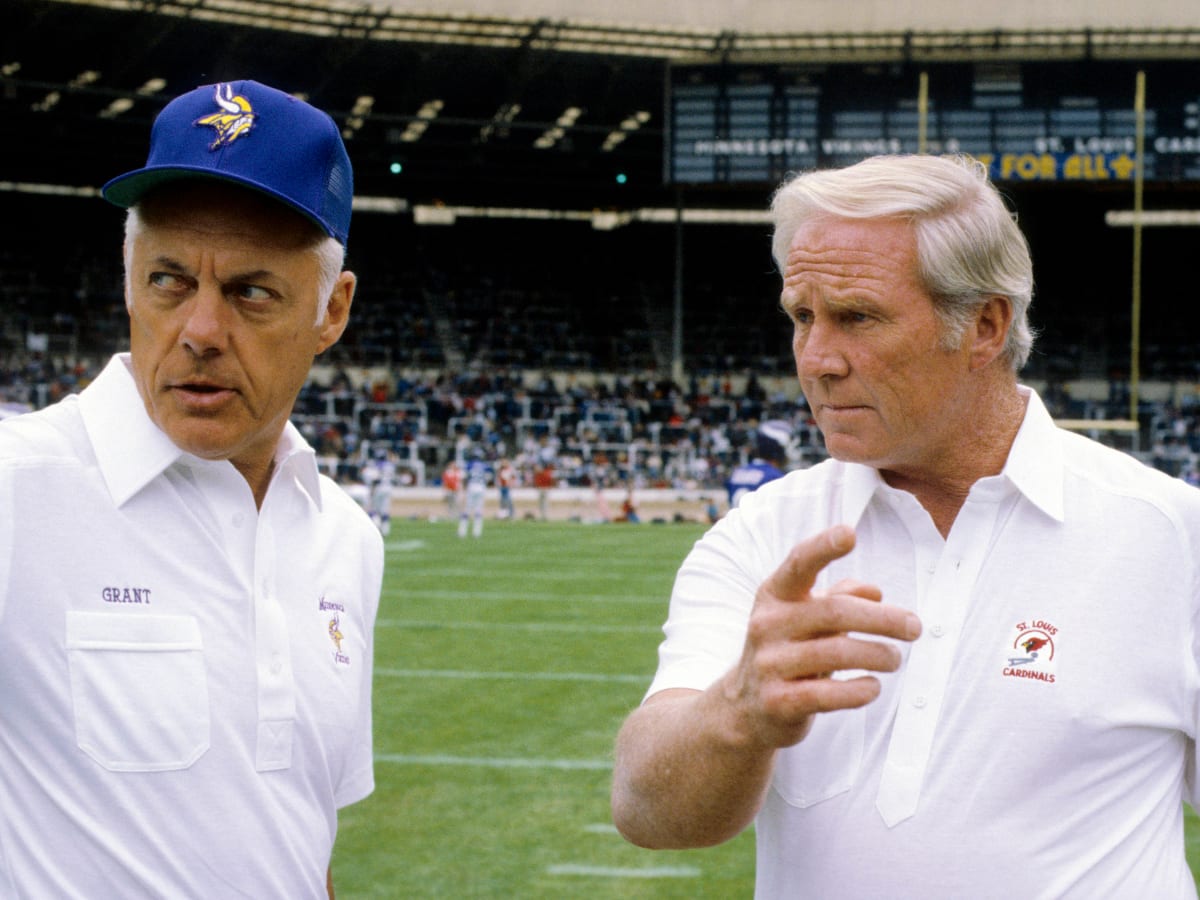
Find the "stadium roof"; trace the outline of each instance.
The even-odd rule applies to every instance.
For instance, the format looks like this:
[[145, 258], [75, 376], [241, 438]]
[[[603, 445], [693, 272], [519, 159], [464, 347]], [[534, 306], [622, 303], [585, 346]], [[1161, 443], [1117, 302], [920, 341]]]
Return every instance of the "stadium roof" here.
[[799, 0], [684, 0], [677, 2], [634, 0], [607, 0], [602, 4], [589, 0], [383, 0], [380, 4], [396, 11], [426, 12], [431, 9], [511, 19], [544, 19], [596, 24], [600, 23], [750, 34], [813, 32], [852, 32], [954, 30], [1122, 29], [1175, 28], [1200, 25], [1200, 8], [1173, 0], [1143, 0], [1135, 5], [1127, 0], [1059, 0], [1053, 4], [1038, 0], [1010, 0], [1004, 3], [963, 2], [959, 0]]
[[[1161, 0], [1139, 3], [1088, 3], [1090, 28], [1066, 27], [1057, 21], [1080, 7], [1028, 2], [988, 5], [998, 11], [967, 29], [960, 4], [908, 4], [887, 0], [857, 0], [855, 31], [831, 28], [846, 8], [843, 0], [666, 3], [610, 2], [602, 8], [572, 0], [457, 0], [432, 13], [419, 10], [434, 3], [290, 0], [6, 0], [0, 44], [0, 110], [6, 138], [0, 144], [0, 187], [24, 184], [64, 186], [86, 192], [143, 160], [150, 121], [168, 98], [202, 83], [251, 77], [308, 97], [342, 123], [356, 168], [357, 194], [416, 203], [628, 209], [671, 202], [662, 182], [663, 102], [666, 68], [675, 63], [773, 60], [893, 62], [1027, 58], [1200, 57], [1200, 11], [1184, 22]], [[789, 28], [799, 8], [805, 10], [805, 28]], [[902, 30], [903, 21], [922, 23], [922, 30]], [[738, 201], [716, 194], [713, 203]]]

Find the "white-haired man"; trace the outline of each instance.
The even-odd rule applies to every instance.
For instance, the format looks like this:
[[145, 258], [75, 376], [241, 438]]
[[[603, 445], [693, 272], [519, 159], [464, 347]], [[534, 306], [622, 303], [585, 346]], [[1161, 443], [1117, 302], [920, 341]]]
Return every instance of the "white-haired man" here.
[[782, 305], [793, 323], [796, 373], [833, 459], [775, 481], [750, 494], [695, 547], [678, 573], [655, 682], [618, 737], [612, 804], [617, 825], [630, 840], [648, 847], [695, 847], [723, 842], [756, 821], [758, 897], [1195, 897], [1183, 847], [1182, 802], [1193, 798], [1200, 695], [1196, 618], [1200, 608], [1200, 492], [1120, 453], [1056, 428], [1037, 395], [1016, 379], [1032, 344], [1027, 319], [1033, 276], [1026, 242], [980, 165], [966, 159], [917, 156], [872, 158], [845, 169], [805, 173], [786, 183], [775, 197], [775, 254], [783, 275]]

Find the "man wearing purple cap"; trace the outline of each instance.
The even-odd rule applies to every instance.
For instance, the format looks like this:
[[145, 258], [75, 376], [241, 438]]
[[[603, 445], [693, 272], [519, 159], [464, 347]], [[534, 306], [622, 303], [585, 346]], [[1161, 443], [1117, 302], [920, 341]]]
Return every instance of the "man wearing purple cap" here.
[[372, 791], [371, 715], [372, 636], [383, 566], [382, 539], [363, 511], [316, 467], [315, 454], [288, 419], [314, 358], [338, 341], [348, 321], [356, 277], [342, 268], [353, 194], [351, 166], [335, 123], [319, 110], [265, 85], [244, 81], [199, 88], [170, 102], [154, 123], [147, 164], [106, 184], [104, 198], [128, 210], [124, 251], [131, 351], [117, 354], [89, 388], [47, 409], [4, 422], [0, 441], [0, 612], [0, 895], [24, 897], [332, 897], [329, 866], [340, 809]]

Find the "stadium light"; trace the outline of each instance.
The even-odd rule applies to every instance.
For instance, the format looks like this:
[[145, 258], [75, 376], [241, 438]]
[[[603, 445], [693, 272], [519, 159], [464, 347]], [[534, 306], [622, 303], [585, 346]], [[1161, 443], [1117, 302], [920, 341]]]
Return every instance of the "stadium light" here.
[[48, 112], [56, 106], [61, 99], [61, 92], [57, 91], [49, 91], [42, 100], [37, 103], [32, 105], [31, 109], [36, 112]]
[[0, 192], [6, 192], [39, 195], [86, 197], [100, 197], [100, 189], [93, 187], [78, 187], [66, 185], [25, 182], [0, 181]]
[[[644, 208], [630, 211], [592, 210], [560, 210], [525, 208], [428, 205], [418, 204], [413, 207], [414, 223], [421, 225], [451, 225], [461, 218], [545, 220], [589, 222], [596, 230], [608, 231], [636, 222], [650, 224], [673, 224], [681, 220], [686, 224], [760, 225], [771, 222], [769, 211], [754, 209], [702, 209]], [[360, 205], [359, 201], [370, 199], [356, 197], [354, 209], [368, 211], [394, 211], [371, 209]]]
[[352, 203], [352, 208], [355, 213], [367, 212], [372, 213], [400, 214], [409, 211], [409, 202], [403, 198], [362, 196], [354, 196]]
[[[1144, 227], [1158, 226], [1163, 227], [1200, 226], [1200, 210], [1155, 210], [1153, 211], [1142, 211], [1140, 215], [1140, 224]], [[1134, 211], [1128, 210], [1111, 210], [1105, 213], [1105, 223], [1111, 227], [1132, 227], [1138, 219], [1138, 215]]]
[[102, 118], [112, 118], [121, 114], [127, 111], [133, 107], [134, 101], [127, 97], [117, 97], [103, 110], [98, 114]]

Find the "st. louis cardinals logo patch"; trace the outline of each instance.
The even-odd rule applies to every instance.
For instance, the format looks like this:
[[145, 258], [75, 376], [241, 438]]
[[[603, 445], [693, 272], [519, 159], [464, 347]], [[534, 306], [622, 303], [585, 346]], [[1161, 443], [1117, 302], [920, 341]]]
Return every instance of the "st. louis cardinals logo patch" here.
[[1055, 669], [1056, 643], [1058, 629], [1051, 623], [1039, 619], [1017, 623], [1015, 627], [1016, 636], [1006, 640], [1005, 661], [1002, 671], [1003, 676], [1053, 684], [1056, 680]]

